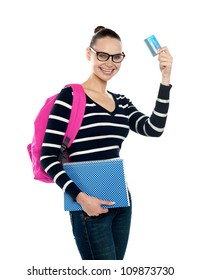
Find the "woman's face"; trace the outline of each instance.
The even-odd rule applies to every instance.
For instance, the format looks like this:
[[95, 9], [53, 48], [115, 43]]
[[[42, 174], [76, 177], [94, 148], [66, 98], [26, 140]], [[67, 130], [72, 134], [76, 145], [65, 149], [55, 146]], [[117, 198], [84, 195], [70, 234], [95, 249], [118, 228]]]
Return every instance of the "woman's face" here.
[[95, 46], [94, 44], [91, 51], [89, 47], [87, 50], [87, 57], [89, 61], [90, 59], [92, 66], [92, 74], [97, 76], [100, 79], [106, 82], [111, 79], [114, 75], [116, 75], [119, 70], [121, 66], [121, 62], [119, 63], [114, 62], [110, 56], [108, 60], [102, 61], [98, 60], [97, 55], [95, 52], [103, 52], [109, 54], [109, 55], [120, 54], [122, 53], [122, 45], [120, 41], [114, 38], [109, 37], [105, 37], [97, 40]]

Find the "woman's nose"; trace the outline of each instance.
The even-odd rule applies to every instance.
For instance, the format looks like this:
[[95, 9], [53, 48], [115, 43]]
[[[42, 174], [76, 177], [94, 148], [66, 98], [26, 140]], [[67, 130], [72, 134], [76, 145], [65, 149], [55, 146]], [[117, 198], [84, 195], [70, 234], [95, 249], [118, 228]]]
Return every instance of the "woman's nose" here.
[[107, 61], [106, 60], [106, 65], [109, 66], [113, 66], [113, 63], [111, 55]]

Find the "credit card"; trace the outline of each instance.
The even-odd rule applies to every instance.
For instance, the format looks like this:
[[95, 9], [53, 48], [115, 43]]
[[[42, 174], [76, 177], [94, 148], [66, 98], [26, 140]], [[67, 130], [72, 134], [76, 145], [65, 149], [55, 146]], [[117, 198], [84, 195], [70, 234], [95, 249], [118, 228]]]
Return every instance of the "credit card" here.
[[144, 41], [150, 51], [153, 56], [156, 56], [157, 54], [157, 52], [161, 47], [155, 36], [156, 35], [151, 35], [151, 36], [145, 39]]

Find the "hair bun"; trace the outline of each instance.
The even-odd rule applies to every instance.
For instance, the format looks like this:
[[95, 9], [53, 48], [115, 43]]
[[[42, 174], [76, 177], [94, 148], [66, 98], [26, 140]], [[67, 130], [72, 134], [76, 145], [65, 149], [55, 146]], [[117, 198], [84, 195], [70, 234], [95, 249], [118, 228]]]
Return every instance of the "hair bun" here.
[[94, 33], [96, 33], [106, 28], [103, 26], [98, 26], [94, 29]]

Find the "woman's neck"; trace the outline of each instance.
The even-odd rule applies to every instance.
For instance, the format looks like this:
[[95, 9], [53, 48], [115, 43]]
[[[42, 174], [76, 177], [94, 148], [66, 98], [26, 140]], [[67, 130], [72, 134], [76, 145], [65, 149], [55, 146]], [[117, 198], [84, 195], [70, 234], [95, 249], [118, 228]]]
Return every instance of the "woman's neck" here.
[[107, 87], [107, 82], [104, 81], [99, 79], [95, 79], [95, 78], [90, 76], [87, 80], [83, 83], [82, 84], [83, 87], [86, 91], [91, 92], [98, 94], [107, 94], [106, 85]]

